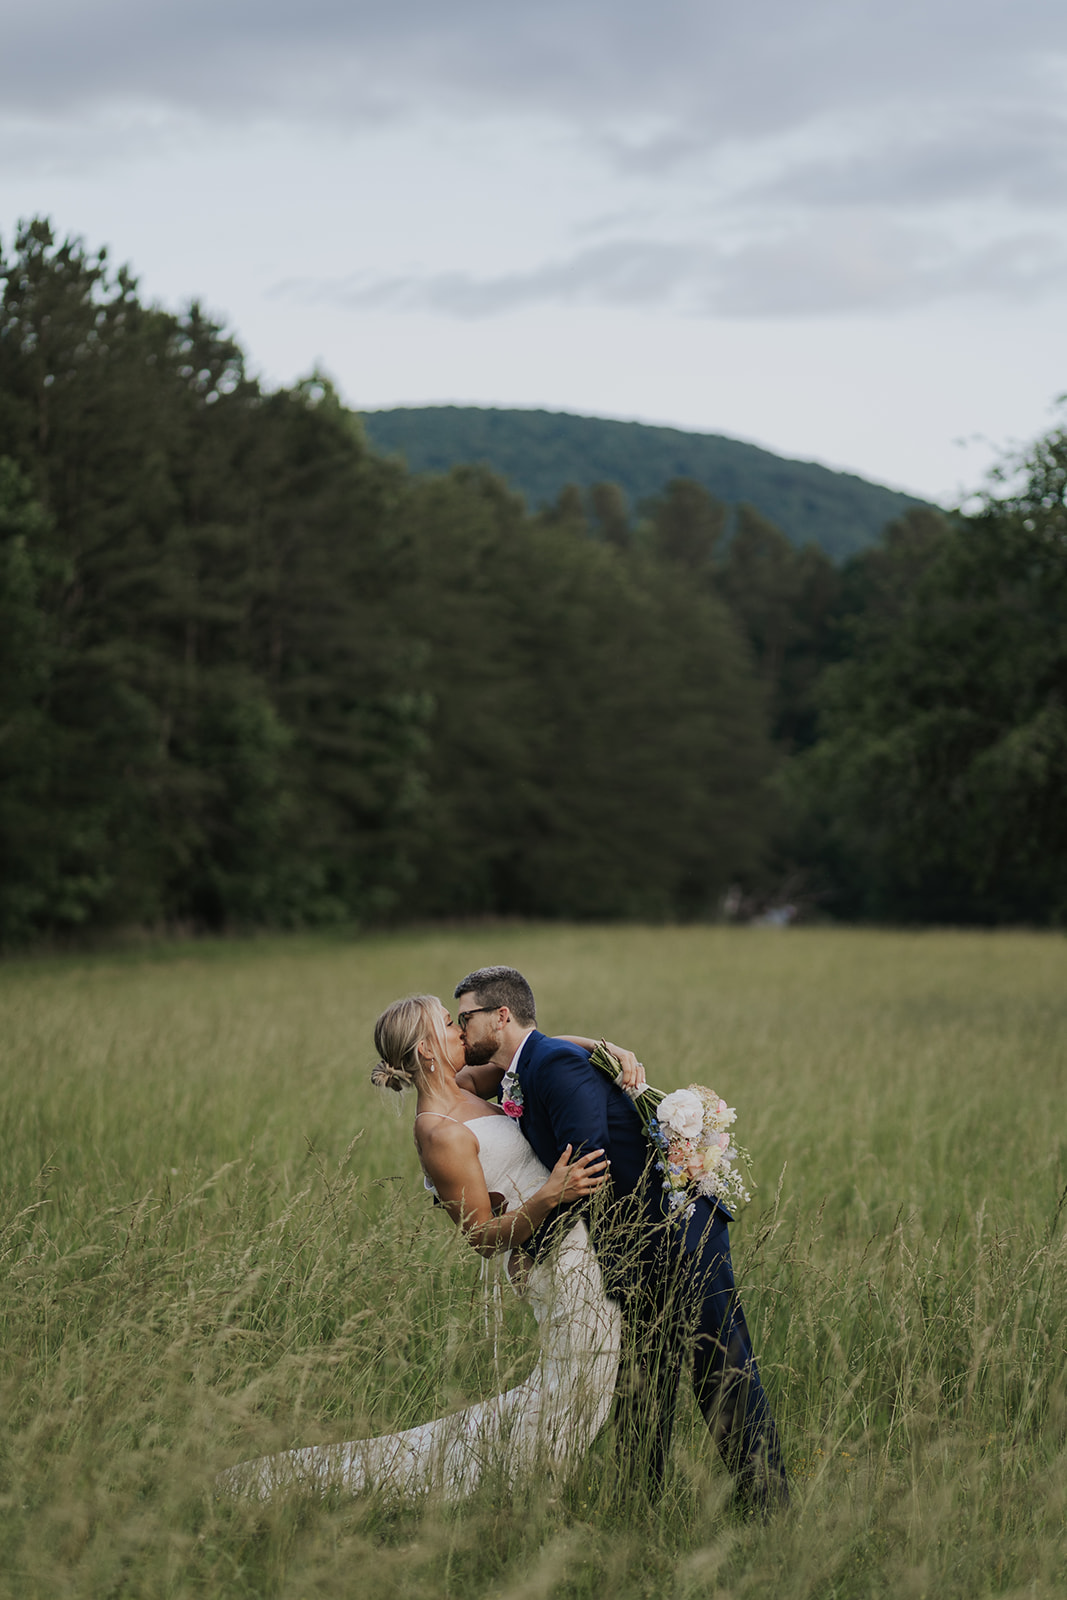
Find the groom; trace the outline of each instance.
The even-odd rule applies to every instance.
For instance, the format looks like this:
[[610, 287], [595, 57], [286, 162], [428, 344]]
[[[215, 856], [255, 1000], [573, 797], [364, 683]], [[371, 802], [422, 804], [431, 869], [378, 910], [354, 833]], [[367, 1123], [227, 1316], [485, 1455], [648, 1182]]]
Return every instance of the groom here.
[[536, 1031], [534, 998], [528, 982], [512, 967], [487, 967], [468, 974], [455, 988], [457, 1019], [464, 1036], [468, 1085], [487, 1097], [496, 1091], [504, 1074], [506, 1096], [522, 1105], [520, 1125], [542, 1164], [551, 1169], [568, 1143], [575, 1154], [602, 1148], [611, 1162], [612, 1205], [592, 1211], [588, 1219], [609, 1292], [621, 1302], [630, 1332], [632, 1382], [616, 1413], [627, 1466], [655, 1492], [662, 1486], [683, 1357], [692, 1352], [695, 1395], [724, 1462], [735, 1478], [735, 1501], [741, 1511], [766, 1515], [789, 1500], [775, 1423], [760, 1379], [733, 1277], [728, 1231], [729, 1212], [716, 1202], [699, 1197], [688, 1221], [669, 1211], [660, 1177], [649, 1164], [649, 1147], [641, 1122], [628, 1097], [593, 1065], [582, 1048]]

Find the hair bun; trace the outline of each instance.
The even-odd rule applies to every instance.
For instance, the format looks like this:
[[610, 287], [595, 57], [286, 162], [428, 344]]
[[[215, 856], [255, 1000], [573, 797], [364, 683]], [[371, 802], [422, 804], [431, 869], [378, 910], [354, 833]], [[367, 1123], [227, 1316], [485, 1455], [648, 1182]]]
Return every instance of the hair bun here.
[[411, 1086], [413, 1082], [411, 1075], [401, 1068], [395, 1067], [384, 1060], [380, 1060], [371, 1072], [371, 1081], [373, 1086], [380, 1088], [386, 1088], [398, 1093]]

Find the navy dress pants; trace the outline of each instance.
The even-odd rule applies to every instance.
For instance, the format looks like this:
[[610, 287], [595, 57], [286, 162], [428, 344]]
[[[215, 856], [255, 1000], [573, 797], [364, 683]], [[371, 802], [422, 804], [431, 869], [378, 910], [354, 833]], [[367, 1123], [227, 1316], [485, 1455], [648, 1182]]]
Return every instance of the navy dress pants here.
[[752, 1343], [735, 1286], [726, 1214], [706, 1200], [699, 1200], [689, 1221], [670, 1220], [648, 1229], [637, 1276], [622, 1299], [629, 1332], [630, 1361], [616, 1413], [622, 1466], [656, 1492], [661, 1487], [672, 1434], [681, 1371], [689, 1358], [696, 1399], [722, 1459], [735, 1480], [735, 1502], [740, 1511], [763, 1516], [788, 1503], [788, 1488], [777, 1430], [752, 1349]]

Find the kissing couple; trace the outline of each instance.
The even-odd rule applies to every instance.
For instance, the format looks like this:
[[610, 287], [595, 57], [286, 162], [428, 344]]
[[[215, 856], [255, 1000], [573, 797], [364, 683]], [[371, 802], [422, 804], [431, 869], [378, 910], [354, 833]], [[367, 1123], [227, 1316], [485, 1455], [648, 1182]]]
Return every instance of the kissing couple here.
[[436, 996], [420, 995], [394, 1002], [379, 1016], [374, 1037], [381, 1059], [371, 1079], [383, 1089], [416, 1091], [414, 1136], [427, 1185], [479, 1254], [504, 1257], [507, 1281], [531, 1306], [539, 1326], [540, 1356], [527, 1382], [487, 1400], [394, 1435], [285, 1452], [232, 1467], [218, 1479], [224, 1490], [265, 1497], [289, 1485], [359, 1493], [372, 1487], [409, 1497], [430, 1491], [459, 1500], [492, 1472], [509, 1485], [538, 1473], [565, 1474], [586, 1453], [614, 1406], [619, 1481], [656, 1497], [663, 1485], [682, 1370], [688, 1364], [699, 1409], [734, 1484], [734, 1503], [743, 1514], [766, 1516], [789, 1501], [776, 1425], [760, 1378], [733, 1275], [728, 1230], [731, 1215], [719, 1201], [699, 1194], [683, 1211], [673, 1207], [631, 1096], [645, 1080], [633, 1053], [607, 1046], [622, 1064], [621, 1087], [590, 1062], [597, 1041], [577, 1036], [548, 1037], [537, 1030], [533, 992], [517, 969], [496, 965], [469, 973], [456, 985], [454, 1018]]

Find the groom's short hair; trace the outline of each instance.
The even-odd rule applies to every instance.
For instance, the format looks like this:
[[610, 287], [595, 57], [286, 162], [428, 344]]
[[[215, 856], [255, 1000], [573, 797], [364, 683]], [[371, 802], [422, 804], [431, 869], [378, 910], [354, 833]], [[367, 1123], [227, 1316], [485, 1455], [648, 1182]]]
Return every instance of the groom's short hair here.
[[454, 992], [455, 999], [470, 992], [475, 995], [480, 1004], [492, 1009], [506, 1005], [516, 1020], [523, 1025], [536, 1023], [534, 995], [529, 984], [517, 969], [505, 966], [490, 966], [472, 972], [458, 983]]

